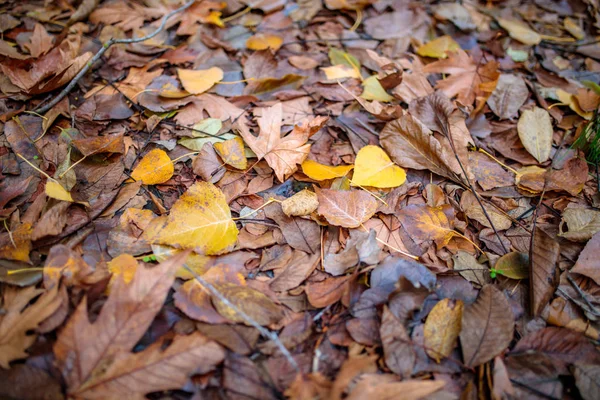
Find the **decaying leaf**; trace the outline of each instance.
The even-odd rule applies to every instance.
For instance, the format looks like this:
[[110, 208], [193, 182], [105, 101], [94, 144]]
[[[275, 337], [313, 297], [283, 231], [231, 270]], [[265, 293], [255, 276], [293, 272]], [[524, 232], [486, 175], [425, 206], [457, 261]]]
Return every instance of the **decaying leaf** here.
[[462, 327], [460, 335], [460, 339], [465, 365], [472, 367], [480, 365], [492, 359], [507, 348], [513, 338], [514, 318], [506, 296], [493, 285], [486, 285], [481, 290], [475, 303], [464, 307], [462, 319]]
[[341, 191], [329, 189], [323, 189], [315, 188], [319, 203], [318, 213], [324, 216], [330, 224], [350, 228], [355, 228], [360, 226], [370, 218], [376, 211], [378, 205], [376, 199], [369, 193], [361, 190]]
[[494, 266], [494, 269], [497, 274], [513, 279], [525, 279], [529, 277], [529, 255], [525, 253], [515, 252], [511, 252], [504, 255], [497, 260]]
[[461, 331], [461, 325], [463, 310], [463, 301], [457, 300], [443, 299], [435, 305], [429, 314], [425, 322], [424, 329], [424, 341], [425, 349], [428, 355], [439, 363], [441, 358], [448, 357], [456, 345], [459, 334]]
[[567, 208], [564, 212], [560, 224], [560, 236], [573, 241], [584, 242], [591, 238], [596, 232], [600, 231], [600, 212], [595, 210], [580, 208]]
[[315, 193], [307, 190], [304, 190], [297, 193], [291, 197], [283, 201], [281, 204], [283, 212], [289, 217], [294, 216], [303, 216], [308, 215], [315, 211], [318, 208], [319, 204], [317, 196]]
[[211, 255], [225, 252], [231, 249], [237, 240], [238, 230], [231, 216], [230, 210], [221, 191], [211, 183], [199, 182], [191, 186], [174, 204], [168, 217], [155, 218], [145, 232], [145, 236], [150, 243], [167, 245], [182, 249], [192, 249], [198, 253]]

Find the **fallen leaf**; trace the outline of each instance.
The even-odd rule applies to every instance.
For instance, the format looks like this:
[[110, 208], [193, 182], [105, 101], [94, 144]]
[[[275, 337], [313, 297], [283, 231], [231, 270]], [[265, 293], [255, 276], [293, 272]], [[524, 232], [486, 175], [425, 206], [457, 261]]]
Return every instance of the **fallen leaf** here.
[[580, 274], [590, 278], [600, 285], [600, 260], [597, 255], [600, 254], [600, 234], [596, 232], [587, 243], [579, 255], [575, 264], [570, 272]]
[[563, 104], [558, 105], [568, 105], [570, 109], [577, 113], [578, 115], [587, 120], [591, 120], [594, 114], [593, 111], [584, 111], [581, 107], [578, 100], [577, 96], [565, 91], [561, 89], [556, 89], [555, 93], [559, 101]]
[[461, 30], [466, 31], [474, 30], [476, 26], [472, 19], [468, 9], [461, 4], [457, 3], [442, 3], [435, 6], [434, 11], [435, 17], [442, 20], [449, 20]]
[[360, 97], [366, 100], [374, 100], [386, 103], [394, 100], [394, 97], [388, 94], [382, 86], [377, 76], [375, 75], [366, 78], [363, 82], [363, 91]]
[[305, 189], [297, 193], [291, 197], [285, 200], [281, 204], [282, 210], [288, 217], [297, 216], [304, 216], [309, 215], [313, 212], [318, 208], [319, 204], [317, 196], [314, 192], [309, 191]]
[[542, 39], [540, 35], [536, 32], [527, 27], [526, 25], [518, 21], [501, 18], [496, 18], [499, 25], [503, 28], [508, 31], [510, 37], [519, 41], [524, 44], [529, 45], [536, 45], [540, 43]]
[[346, 176], [354, 167], [354, 165], [350, 165], [332, 166], [321, 164], [315, 161], [311, 160], [306, 160], [301, 164], [302, 172], [310, 178], [315, 180], [320, 181], [342, 177]]
[[452, 39], [452, 37], [448, 35], [444, 35], [433, 40], [417, 48], [416, 53], [421, 56], [434, 58], [443, 59], [448, 57], [448, 53], [454, 52], [461, 49], [458, 43]]
[[572, 241], [584, 242], [591, 238], [596, 232], [600, 231], [600, 212], [592, 209], [576, 208], [567, 208], [563, 213], [559, 228], [559, 236]]
[[402, 185], [406, 179], [406, 174], [404, 170], [393, 163], [385, 152], [378, 146], [369, 145], [360, 149], [356, 157], [354, 168], [354, 174], [351, 183], [352, 186], [368, 186], [380, 188], [392, 188]]
[[[0, 317], [0, 366], [8, 370], [10, 361], [28, 357], [25, 351], [36, 341], [37, 335], [30, 332], [36, 330], [41, 322], [54, 313], [61, 304], [61, 299], [58, 295], [58, 287], [46, 291], [32, 286], [22, 289], [13, 288], [9, 287], [4, 287], [3, 298], [3, 313]], [[37, 297], [34, 304], [29, 303]]]
[[546, 161], [550, 156], [552, 145], [553, 131], [552, 124], [549, 113], [545, 110], [535, 106], [532, 110], [526, 110], [522, 113], [517, 125], [519, 136], [523, 145], [527, 151], [541, 163]]
[[494, 269], [496, 273], [511, 279], [527, 279], [529, 276], [529, 255], [525, 253], [515, 252], [510, 252], [500, 257], [496, 262], [494, 266]]
[[487, 266], [480, 264], [474, 256], [460, 249], [453, 257], [454, 265], [454, 270], [459, 272], [461, 276], [469, 281], [482, 286], [491, 282], [490, 270]]
[[260, 50], [271, 49], [275, 51], [279, 49], [283, 43], [283, 39], [279, 36], [271, 34], [262, 33], [258, 33], [247, 39], [246, 43], [246, 47], [251, 50]]
[[[218, 290], [228, 301], [254, 320], [261, 325], [268, 325], [276, 323], [283, 317], [282, 310], [268, 297], [264, 294], [251, 288], [230, 283], [222, 283], [215, 286]], [[212, 301], [217, 311], [224, 317], [233, 322], [252, 325], [247, 319], [239, 314], [225, 302], [213, 295]]]
[[223, 193], [211, 183], [203, 182], [196, 182], [172, 205], [169, 216], [156, 218], [144, 233], [148, 241], [154, 244], [161, 244], [183, 249], [192, 249], [198, 253], [210, 255], [219, 254], [231, 250], [237, 239], [238, 231]]
[[491, 110], [501, 119], [509, 119], [517, 115], [520, 108], [525, 102], [529, 96], [529, 91], [525, 83], [521, 77], [511, 74], [501, 74], [498, 80], [496, 87], [487, 101], [487, 103]]
[[59, 200], [70, 202], [75, 202], [70, 192], [65, 189], [61, 184], [56, 181], [52, 179], [48, 179], [45, 186], [45, 192], [47, 196], [54, 199]]
[[530, 288], [530, 298], [533, 315], [540, 315], [554, 294], [557, 285], [554, 276], [560, 251], [560, 246], [556, 241], [541, 229], [536, 228], [533, 233], [531, 240], [530, 251], [530, 264], [529, 268]]
[[322, 67], [321, 70], [325, 73], [327, 80], [334, 81], [341, 79], [353, 78], [357, 79], [361, 79], [360, 71], [355, 68], [345, 65], [335, 65], [328, 67]]
[[[207, 182], [218, 183], [225, 174], [226, 170], [224, 167], [223, 162], [218, 156], [212, 144], [210, 143], [204, 143], [199, 151], [192, 164], [193, 172]], [[216, 140], [215, 143], [219, 143]]]
[[437, 303], [429, 313], [424, 325], [424, 342], [425, 350], [428, 355], [439, 363], [442, 358], [448, 357], [456, 346], [458, 337], [461, 330], [461, 323], [463, 311], [463, 302], [459, 300], [443, 299]]
[[354, 230], [350, 234], [350, 238], [346, 243], [346, 247], [340, 252], [336, 254], [326, 254], [323, 260], [323, 267], [326, 272], [334, 276], [338, 276], [346, 273], [348, 269], [362, 263], [369, 265], [373, 265], [378, 262], [381, 251], [376, 239], [376, 232], [373, 230], [366, 232]]
[[367, 374], [360, 378], [350, 393], [346, 398], [348, 400], [357, 400], [369, 398], [390, 400], [396, 398], [400, 398], [408, 400], [417, 400], [426, 398], [441, 390], [447, 383], [440, 380], [411, 380], [397, 381], [393, 375]]
[[[423, 69], [425, 73], [441, 73], [450, 74], [451, 76], [436, 83], [436, 88], [440, 89], [444, 94], [450, 98], [457, 96], [458, 101], [467, 106], [472, 105], [476, 98], [480, 98], [484, 101], [493, 91], [495, 87], [494, 82], [499, 78], [498, 65], [497, 61], [491, 61], [485, 64], [476, 62], [463, 50], [458, 50], [457, 52], [451, 53], [447, 59], [442, 59], [427, 65]], [[486, 85], [494, 85], [488, 90]]]
[[573, 367], [573, 374], [575, 378], [577, 387], [581, 396], [585, 400], [593, 400], [597, 398], [597, 395], [600, 391], [600, 365], [595, 365], [579, 363], [575, 363]]
[[308, 300], [313, 307], [320, 308], [326, 307], [339, 301], [346, 290], [349, 282], [353, 275], [344, 276], [328, 278], [320, 282], [316, 282], [314, 283], [310, 282], [306, 285], [305, 290]]
[[9, 232], [2, 232], [0, 235], [0, 259], [20, 261], [31, 263], [29, 255], [33, 247], [31, 239], [32, 233], [32, 227], [30, 223], [20, 223]]
[[108, 270], [112, 275], [107, 289], [109, 293], [111, 288], [117, 280], [121, 279], [128, 285], [133, 279], [136, 273], [138, 266], [138, 261], [132, 256], [128, 254], [121, 254], [107, 263]]
[[43, 25], [36, 23], [29, 42], [23, 45], [30, 53], [35, 59], [46, 53], [52, 48], [53, 44], [53, 37], [49, 35]]
[[271, 204], [264, 208], [266, 217], [275, 221], [284, 237], [286, 242], [293, 248], [311, 254], [318, 252], [320, 247], [320, 228], [314, 221], [307, 219], [296, 217], [288, 217], [283, 211], [280, 205], [276, 204]]
[[62, 390], [58, 378], [51, 376], [45, 369], [27, 364], [17, 364], [8, 369], [0, 369], [0, 381], [4, 383], [0, 389], [0, 396], [9, 399], [38, 399], [59, 400], [64, 398]]
[[185, 90], [192, 94], [200, 94], [205, 92], [223, 79], [223, 70], [217, 67], [213, 67], [205, 70], [197, 70], [177, 69], [178, 76]]
[[528, 166], [518, 169], [515, 179], [518, 188], [532, 194], [538, 194], [544, 191], [548, 192], [553, 191], [565, 191], [574, 196], [578, 195], [583, 189], [588, 178], [589, 169], [586, 160], [582, 157], [573, 157], [564, 164], [562, 169], [556, 169], [552, 168], [544, 169], [537, 166]]
[[401, 209], [397, 215], [404, 228], [413, 238], [421, 242], [432, 240], [440, 247], [446, 246], [453, 237], [460, 236], [451, 227], [448, 217], [444, 212], [442, 207], [435, 208], [427, 206], [410, 205]]
[[315, 188], [319, 203], [318, 213], [324, 216], [329, 223], [333, 225], [349, 228], [355, 228], [360, 226], [370, 218], [376, 212], [378, 204], [376, 199], [369, 193], [361, 190], [343, 191]]
[[383, 348], [385, 365], [393, 372], [403, 378], [407, 378], [411, 376], [415, 362], [415, 352], [411, 341], [406, 329], [399, 319], [391, 312], [387, 306], [384, 306], [381, 323], [380, 332]]
[[232, 139], [221, 142], [217, 142], [213, 144], [214, 149], [219, 156], [223, 159], [223, 162], [235, 168], [243, 170], [247, 168], [247, 159], [245, 153], [244, 147], [244, 143], [242, 139], [238, 137]]
[[221, 130], [223, 125], [221, 120], [217, 118], [208, 118], [201, 120], [193, 125], [193, 129], [192, 134], [195, 137], [205, 137], [208, 135], [218, 135], [219, 131]]
[[172, 161], [169, 157], [166, 152], [160, 149], [154, 149], [147, 153], [133, 170], [131, 174], [131, 178], [144, 184], [149, 185], [154, 185], [161, 184], [169, 180], [173, 176], [174, 170], [174, 166]]
[[486, 285], [481, 290], [475, 303], [464, 307], [462, 321], [462, 328], [460, 334], [460, 339], [465, 365], [475, 367], [487, 362], [505, 350], [513, 339], [514, 317], [506, 296], [493, 285]]
[[295, 89], [300, 87], [305, 78], [304, 76], [295, 74], [287, 74], [280, 78], [274, 78], [270, 77], [255, 79], [249, 82], [244, 91], [244, 94], [255, 95], [259, 97], [266, 95], [276, 90]]
[[[498, 211], [495, 207], [484, 204], [485, 213], [474, 194], [469, 191], [464, 191], [460, 202], [460, 206], [467, 216], [475, 220], [484, 226], [490, 228], [494, 227], [497, 230], [504, 230], [509, 229], [512, 225], [512, 220], [506, 215]], [[488, 216], [492, 223], [488, 220]]]

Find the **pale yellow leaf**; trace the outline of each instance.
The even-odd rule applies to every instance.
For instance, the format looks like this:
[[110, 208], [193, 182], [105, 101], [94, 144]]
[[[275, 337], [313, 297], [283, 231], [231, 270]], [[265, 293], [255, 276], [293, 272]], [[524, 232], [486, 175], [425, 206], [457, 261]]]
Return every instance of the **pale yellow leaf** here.
[[536, 45], [540, 43], [542, 39], [540, 35], [536, 32], [532, 30], [523, 23], [517, 21], [501, 18], [497, 18], [497, 23], [509, 33], [510, 37], [523, 43], [529, 45]]
[[251, 50], [264, 50], [269, 49], [278, 50], [281, 46], [284, 40], [279, 36], [271, 34], [257, 33], [249, 38], [246, 42], [246, 47]]
[[325, 73], [327, 80], [333, 80], [350, 78], [354, 78], [361, 79], [360, 72], [355, 68], [353, 68], [346, 65], [334, 65], [336, 66], [324, 67], [320, 69]]
[[459, 50], [460, 48], [459, 44], [450, 37], [452, 36], [446, 35], [435, 39], [419, 47], [416, 51], [418, 55], [426, 57], [437, 58], [448, 58], [448, 52], [453, 52]]
[[192, 94], [200, 94], [205, 92], [214, 86], [214, 85], [222, 80], [224, 75], [222, 70], [216, 66], [205, 70], [197, 70], [177, 69], [178, 76], [185, 90]]
[[524, 147], [537, 161], [541, 163], [547, 160], [550, 156], [552, 145], [553, 129], [549, 113], [545, 110], [535, 106], [533, 109], [523, 111], [517, 125], [518, 134]]
[[393, 163], [384, 150], [377, 146], [369, 145], [362, 148], [356, 156], [354, 174], [352, 180], [352, 186], [369, 186], [381, 188], [392, 188], [402, 185], [406, 179], [406, 174], [405, 170]]

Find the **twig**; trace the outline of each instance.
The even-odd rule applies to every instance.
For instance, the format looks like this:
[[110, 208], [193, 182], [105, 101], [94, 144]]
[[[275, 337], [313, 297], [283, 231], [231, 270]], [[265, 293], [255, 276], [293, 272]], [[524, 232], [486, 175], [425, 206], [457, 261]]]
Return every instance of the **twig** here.
[[207, 290], [214, 296], [218, 298], [224, 304], [229, 307], [237, 314], [247, 322], [249, 323], [260, 332], [262, 336], [274, 342], [291, 366], [299, 373], [301, 373], [299, 366], [289, 351], [281, 341], [275, 332], [273, 332], [263, 327], [246, 313], [237, 307], [222, 294], [210, 283], [205, 280], [194, 271], [186, 265], [184, 263], [183, 267], [194, 276], [195, 279]]
[[164, 28], [168, 19], [172, 16], [189, 8], [196, 0], [191, 0], [181, 7], [163, 16], [160, 26], [153, 32], [144, 37], [125, 39], [118, 39], [112, 38], [103, 44], [100, 50], [85, 65], [63, 90], [49, 103], [45, 106], [37, 108], [35, 112], [42, 114], [46, 112], [59, 103], [62, 99], [68, 95], [78, 82], [112, 45], [117, 44], [127, 44], [143, 42], [152, 38], [159, 34]]

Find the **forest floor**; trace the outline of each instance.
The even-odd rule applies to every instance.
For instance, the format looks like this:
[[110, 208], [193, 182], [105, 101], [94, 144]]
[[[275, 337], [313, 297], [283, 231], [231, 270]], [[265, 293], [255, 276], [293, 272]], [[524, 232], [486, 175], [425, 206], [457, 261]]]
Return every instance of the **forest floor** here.
[[600, 152], [600, 19], [598, 0], [417, 1], [399, 0], [235, 0], [19, 1], [0, 1], [0, 397], [14, 399], [430, 399], [600, 399], [600, 198], [598, 187]]

